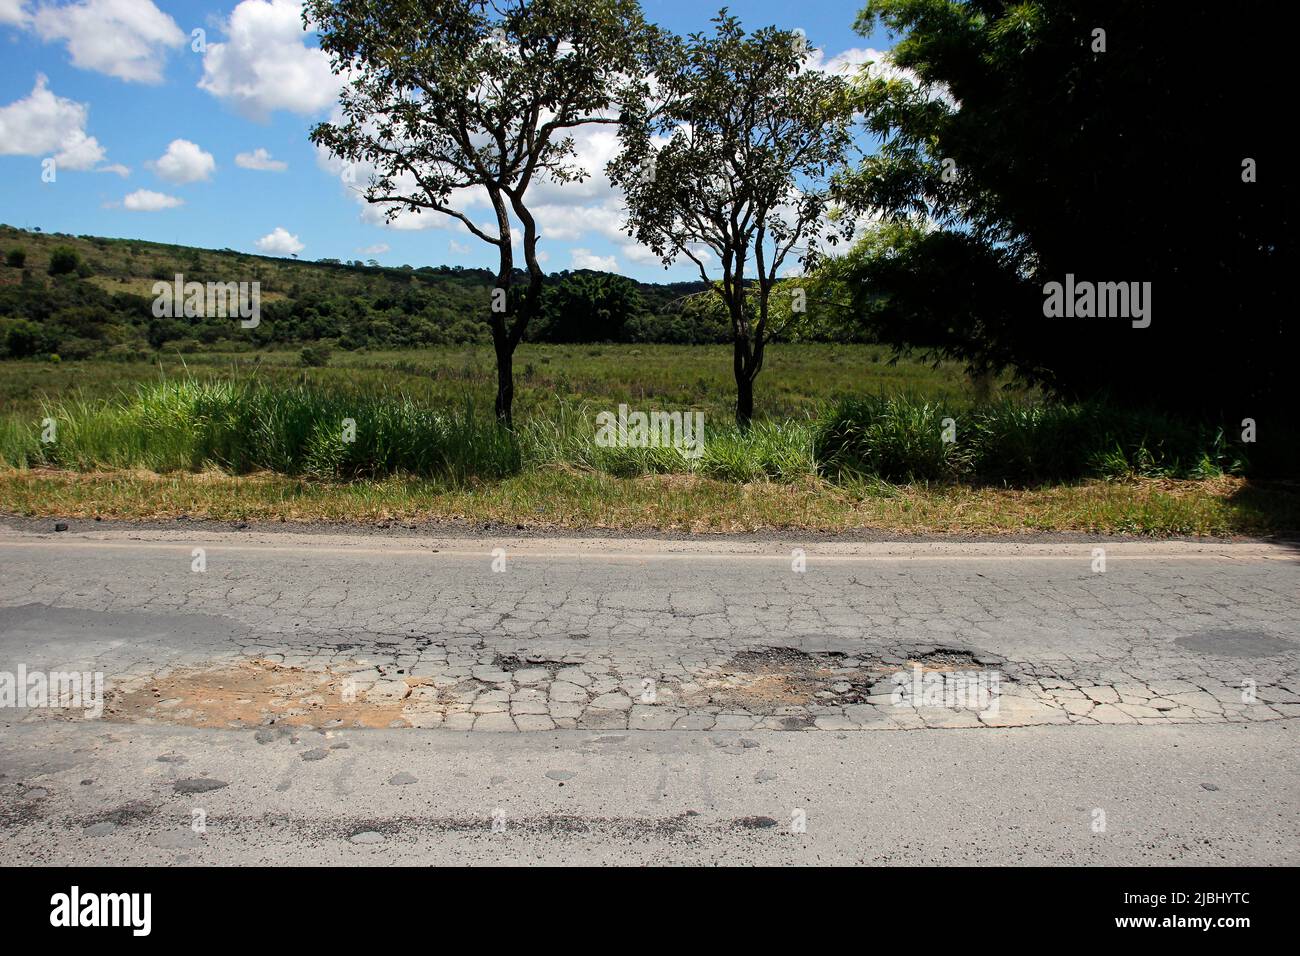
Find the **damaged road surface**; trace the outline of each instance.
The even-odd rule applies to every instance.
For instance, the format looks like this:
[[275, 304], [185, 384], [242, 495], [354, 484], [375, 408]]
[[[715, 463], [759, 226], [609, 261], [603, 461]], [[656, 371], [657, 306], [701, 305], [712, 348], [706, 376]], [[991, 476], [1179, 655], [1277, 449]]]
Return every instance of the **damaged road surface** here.
[[[865, 544], [390, 538], [258, 532], [142, 531], [105, 528], [59, 535], [0, 529], [0, 704], [0, 730], [0, 844], [13, 862], [196, 863], [354, 862], [1183, 863], [1251, 865], [1300, 862], [1300, 770], [1295, 737], [1300, 698], [1300, 551], [1266, 544], [1109, 543], [1100, 573], [1090, 544]], [[68, 699], [68, 675], [103, 675], [99, 710]]]

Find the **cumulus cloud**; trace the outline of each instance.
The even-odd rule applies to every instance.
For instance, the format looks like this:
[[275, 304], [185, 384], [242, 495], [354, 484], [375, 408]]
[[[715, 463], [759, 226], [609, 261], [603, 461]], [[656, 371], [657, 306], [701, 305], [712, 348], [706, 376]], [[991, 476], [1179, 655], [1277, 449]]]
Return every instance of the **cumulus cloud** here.
[[[186, 36], [172, 18], [158, 9], [151, 0], [81, 0], [81, 2], [60, 5], [46, 4], [39, 7], [29, 21], [44, 41], [65, 41], [74, 66], [103, 73], [127, 81], [150, 83], [161, 83], [166, 50], [185, 44]], [[0, 0], [12, 7], [14, 0]]]
[[241, 115], [264, 122], [275, 109], [311, 115], [335, 103], [341, 82], [331, 72], [327, 55], [321, 49], [305, 46], [300, 0], [244, 0], [236, 6], [225, 26], [226, 42], [209, 43], [199, 87], [231, 105]]
[[273, 159], [266, 149], [260, 147], [251, 152], [243, 152], [236, 155], [235, 160], [237, 166], [251, 170], [281, 172], [287, 169], [287, 163]]
[[113, 173], [126, 179], [130, 174], [130, 168], [122, 164], [112, 164], [96, 168], [94, 171], [102, 173]]
[[176, 139], [171, 142], [163, 156], [156, 160], [146, 164], [161, 178], [168, 182], [179, 185], [208, 179], [215, 168], [214, 157], [194, 143], [183, 139]]
[[24, 0], [0, 0], [0, 24], [20, 25], [26, 25], [30, 18], [24, 7]]
[[180, 198], [145, 189], [140, 189], [125, 196], [122, 203], [125, 209], [132, 211], [150, 212], [173, 208], [182, 205], [184, 201]]
[[261, 251], [273, 255], [295, 255], [305, 247], [296, 235], [291, 234], [282, 227], [277, 226], [272, 232], [256, 241], [255, 245]]
[[662, 266], [662, 261], [658, 255], [646, 247], [634, 242], [624, 242], [620, 247], [623, 255], [628, 259], [639, 264]]
[[72, 170], [90, 170], [105, 157], [105, 151], [95, 138], [85, 132], [89, 107], [69, 99], [57, 96], [49, 90], [47, 78], [39, 74], [32, 92], [25, 98], [0, 108], [0, 155], [37, 156], [53, 156], [59, 167]]
[[[416, 211], [402, 210], [392, 221], [388, 221], [388, 213], [393, 204], [371, 204], [364, 199], [364, 191], [375, 170], [369, 163], [346, 163], [318, 148], [317, 159], [320, 167], [338, 178], [348, 193], [361, 207], [360, 218], [363, 223], [399, 231], [421, 231], [434, 228], [461, 230], [469, 234], [462, 223], [442, 213], [430, 210]], [[480, 188], [453, 190], [449, 202], [451, 207], [461, 211], [490, 206], [486, 191]], [[415, 178], [405, 172], [396, 177], [394, 194], [412, 194], [415, 188]], [[480, 224], [486, 232], [495, 233], [497, 225], [493, 222]]]
[[540, 227], [542, 237], [549, 240], [572, 241], [592, 233], [611, 240], [626, 240], [626, 235], [622, 227], [624, 216], [621, 199], [611, 197], [598, 204], [585, 204], [577, 196], [572, 204], [554, 201], [543, 203], [530, 204]]
[[574, 248], [571, 252], [573, 269], [585, 269], [609, 272], [618, 272], [619, 268], [616, 259], [613, 255], [607, 256], [599, 256], [584, 248]]
[[[896, 66], [893, 61], [891, 51], [871, 48], [850, 48], [829, 58], [825, 57], [824, 51], [816, 49], [809, 51], [808, 68], [842, 76], [849, 81], [857, 78], [865, 66], [867, 79], [901, 79], [918, 87], [922, 86], [920, 79], [913, 71]], [[928, 96], [933, 99], [940, 99], [953, 106], [957, 105], [946, 85], [939, 84], [928, 89]]]
[[[586, 243], [570, 251], [575, 267], [618, 272], [617, 255], [597, 255], [591, 251], [592, 240], [605, 240], [621, 251], [623, 258], [641, 265], [662, 265], [655, 255], [629, 238], [623, 226], [627, 214], [620, 191], [611, 186], [604, 169], [620, 148], [616, 129], [609, 126], [591, 125], [570, 130], [576, 156], [570, 161], [588, 173], [582, 182], [555, 183], [544, 179], [535, 180], [528, 190], [527, 203], [537, 219], [543, 243]], [[480, 245], [462, 223], [442, 213], [401, 211], [390, 223], [386, 217], [389, 206], [366, 203], [363, 193], [374, 169], [367, 163], [346, 164], [323, 149], [317, 149], [317, 163], [324, 170], [338, 179], [360, 207], [359, 218], [364, 223], [405, 232], [439, 228], [451, 230], [457, 237], [449, 240], [449, 251], [458, 256], [468, 255]], [[479, 188], [455, 190], [449, 200], [450, 207], [467, 214], [485, 233], [496, 234], [497, 227], [486, 191]], [[405, 173], [395, 176], [395, 194], [414, 192], [415, 178]], [[513, 236], [517, 247], [522, 237], [522, 229], [516, 221]], [[342, 122], [341, 111], [334, 109], [330, 122]], [[547, 261], [547, 253], [539, 249], [539, 261]], [[517, 248], [516, 261], [523, 261]]]

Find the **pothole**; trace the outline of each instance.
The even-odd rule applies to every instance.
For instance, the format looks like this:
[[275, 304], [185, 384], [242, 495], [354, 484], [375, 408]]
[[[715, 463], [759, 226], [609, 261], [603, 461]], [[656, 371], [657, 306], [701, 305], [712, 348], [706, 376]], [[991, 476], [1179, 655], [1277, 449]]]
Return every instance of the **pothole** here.
[[1276, 656], [1298, 650], [1296, 644], [1283, 638], [1260, 631], [1245, 629], [1212, 628], [1176, 638], [1174, 644], [1182, 649], [1211, 656], [1252, 658]]
[[939, 648], [934, 650], [910, 656], [907, 662], [907, 666], [914, 664], [921, 666], [923, 670], [939, 671], [977, 669], [981, 667], [985, 659], [965, 650]]
[[[402, 718], [404, 696], [393, 694], [369, 698], [364, 691], [350, 691], [346, 675], [300, 669], [257, 658], [211, 669], [180, 669], [112, 695], [104, 710], [107, 720], [168, 723], [203, 728], [258, 726], [271, 722], [293, 726], [318, 727], [322, 726], [387, 727]], [[406, 682], [411, 687], [422, 682], [414, 678]]]
[[960, 649], [930, 647], [901, 652], [886, 659], [864, 655], [850, 656], [842, 652], [809, 652], [787, 647], [771, 647], [738, 652], [724, 665], [697, 676], [682, 691], [686, 706], [713, 706], [762, 714], [779, 714], [782, 707], [802, 707], [819, 704], [834, 707], [878, 702], [881, 695], [891, 695], [897, 686], [893, 675], [918, 668], [923, 672], [981, 671], [987, 668], [993, 660], [986, 655]]
[[553, 675], [559, 670], [573, 665], [560, 661], [535, 657], [521, 656], [517, 654], [498, 654], [493, 657], [493, 666], [502, 671], [512, 673], [519, 670], [532, 669], [545, 669]]

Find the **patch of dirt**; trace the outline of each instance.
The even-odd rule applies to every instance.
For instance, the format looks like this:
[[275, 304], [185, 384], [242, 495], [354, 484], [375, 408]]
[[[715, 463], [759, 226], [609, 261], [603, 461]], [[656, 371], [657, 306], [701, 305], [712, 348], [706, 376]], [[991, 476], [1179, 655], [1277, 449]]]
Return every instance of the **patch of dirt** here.
[[802, 706], [814, 702], [816, 694], [834, 683], [837, 658], [827, 655], [816, 655], [790, 648], [768, 648], [738, 652], [726, 665], [712, 673], [697, 675], [692, 682], [695, 688], [683, 690], [683, 701], [688, 707], [709, 705], [740, 709], [750, 713], [770, 713], [783, 706]]
[[[254, 727], [270, 723], [307, 727], [340, 726], [384, 728], [403, 719], [404, 700], [391, 695], [371, 701], [360, 689], [349, 700], [345, 694], [346, 675], [285, 666], [272, 661], [256, 659], [208, 669], [180, 669], [126, 691], [113, 694], [105, 707], [105, 718], [112, 721], [165, 723], [202, 728]], [[413, 687], [424, 682], [413, 677], [405, 683]]]

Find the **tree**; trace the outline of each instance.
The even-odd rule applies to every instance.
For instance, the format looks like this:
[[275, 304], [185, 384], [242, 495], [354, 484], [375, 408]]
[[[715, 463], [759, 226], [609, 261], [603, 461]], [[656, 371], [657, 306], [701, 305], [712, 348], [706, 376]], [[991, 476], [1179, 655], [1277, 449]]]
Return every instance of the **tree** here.
[[[851, 145], [851, 111], [848, 84], [836, 77], [806, 68], [808, 49], [802, 34], [766, 27], [749, 34], [724, 10], [714, 20], [714, 34], [697, 33], [656, 46], [652, 68], [658, 91], [654, 105], [643, 104], [626, 114], [620, 132], [622, 150], [609, 167], [610, 178], [626, 195], [629, 234], [654, 251], [666, 265], [684, 256], [695, 264], [704, 282], [710, 282], [709, 263], [714, 256], [721, 268], [721, 282], [715, 286], [730, 316], [738, 425], [748, 427], [753, 415], [753, 383], [762, 368], [767, 341], [770, 293], [783, 266], [796, 260], [808, 268], [816, 262], [830, 210], [826, 177], [845, 160]], [[755, 269], [751, 280], [747, 271], [752, 257]]]
[[[869, 72], [858, 85], [857, 104], [883, 145], [842, 183], [841, 200], [860, 211], [881, 212], [900, 227], [875, 237], [858, 252], [861, 315], [874, 331], [901, 347], [914, 346], [967, 360], [976, 370], [1007, 368], [1068, 398], [1103, 392], [1116, 399], [1241, 418], [1285, 397], [1297, 339], [1286, 290], [1296, 262], [1296, 182], [1283, 141], [1281, 91], [1290, 87], [1283, 31], [1271, 30], [1268, 8], [1250, 1], [1232, 11], [1246, 33], [1223, 47], [1209, 75], [1202, 40], [1222, 30], [1223, 5], [1199, 0], [1170, 5], [1149, 0], [871, 0], [857, 23], [864, 35], [882, 23], [901, 38], [891, 51], [894, 65], [910, 73]], [[1068, 276], [1087, 283], [1150, 283], [1149, 327], [1118, 319], [1053, 319], [1046, 294]]]
[[[368, 202], [386, 205], [388, 218], [431, 211], [454, 219], [475, 237], [497, 248], [499, 264], [488, 313], [497, 364], [496, 414], [502, 422], [511, 424], [514, 351], [540, 304], [543, 275], [537, 256], [539, 225], [527, 202], [528, 188], [540, 178], [560, 183], [582, 180], [587, 172], [576, 163], [572, 130], [586, 124], [618, 122], [609, 110], [617, 100], [639, 96], [638, 50], [649, 34], [635, 0], [307, 0], [303, 19], [316, 27], [336, 73], [350, 77], [340, 96], [341, 121], [316, 125], [311, 140], [348, 163], [366, 164], [371, 173], [362, 193]], [[521, 296], [515, 288], [515, 221], [519, 224], [527, 281]], [[481, 225], [465, 209], [485, 191], [494, 223]]]
[[624, 324], [644, 312], [644, 304], [636, 284], [631, 280], [621, 276], [595, 273], [577, 273], [567, 277], [558, 285], [548, 289], [543, 300], [543, 321], [539, 337], [552, 342], [592, 342], [621, 340]]
[[[891, 345], [897, 354], [918, 353], [929, 358], [963, 358], [972, 377], [984, 378], [1013, 364], [1009, 331], [1017, 319], [1042, 301], [1017, 273], [1013, 259], [1005, 248], [981, 244], [962, 231], [926, 229], [910, 221], [885, 222], [867, 232], [845, 255], [824, 261], [808, 285], [809, 318], [821, 318], [819, 330], [842, 340], [858, 339]], [[1047, 371], [1026, 364], [1025, 371], [1041, 380]]]
[[57, 246], [52, 251], [47, 272], [51, 275], [61, 275], [75, 272], [80, 262], [78, 255], [73, 249], [63, 246]]

